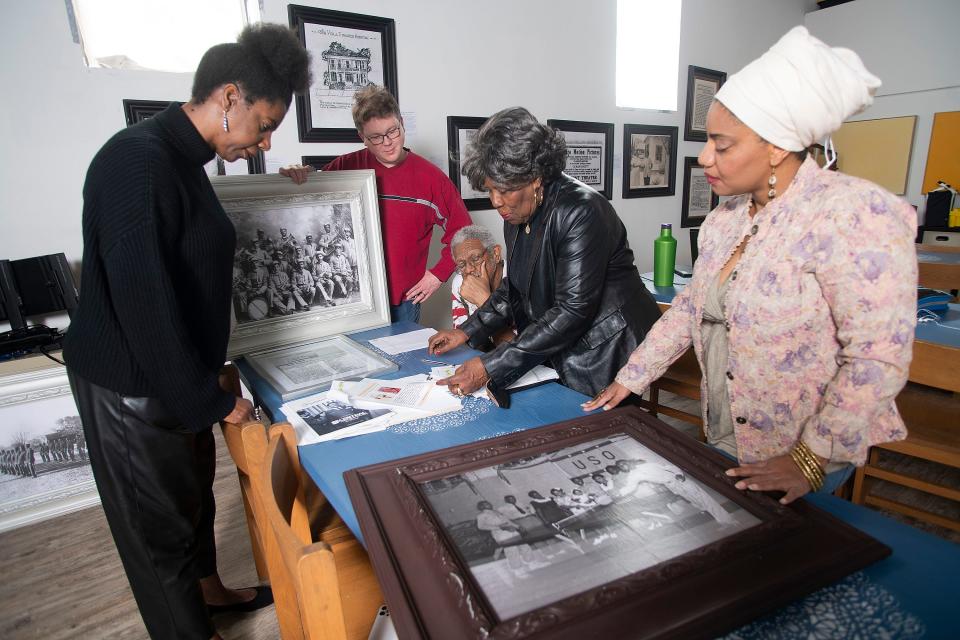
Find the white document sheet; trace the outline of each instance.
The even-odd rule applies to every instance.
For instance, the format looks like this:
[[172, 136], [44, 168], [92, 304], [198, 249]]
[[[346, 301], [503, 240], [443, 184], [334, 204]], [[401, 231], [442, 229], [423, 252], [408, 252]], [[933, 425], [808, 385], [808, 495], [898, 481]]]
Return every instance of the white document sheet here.
[[426, 349], [428, 339], [437, 332], [436, 329], [426, 328], [421, 330], [370, 340], [371, 344], [390, 355], [394, 355], [419, 349]]

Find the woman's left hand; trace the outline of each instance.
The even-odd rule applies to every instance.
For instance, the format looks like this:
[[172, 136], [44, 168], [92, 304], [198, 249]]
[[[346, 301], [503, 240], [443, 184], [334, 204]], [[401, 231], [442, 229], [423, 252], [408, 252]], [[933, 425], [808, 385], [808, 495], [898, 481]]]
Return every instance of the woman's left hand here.
[[316, 172], [316, 169], [310, 165], [290, 165], [280, 168], [279, 173], [290, 178], [295, 184], [303, 184], [307, 179], [310, 174]]
[[458, 396], [462, 396], [467, 395], [479, 389], [485, 385], [489, 379], [489, 377], [479, 357], [474, 357], [467, 361], [456, 369], [454, 375], [437, 381], [436, 385], [447, 385], [450, 392]]
[[785, 505], [789, 503], [811, 491], [811, 487], [808, 481], [790, 455], [780, 455], [760, 463], [744, 464], [726, 471], [726, 475], [741, 478], [735, 485], [736, 489], [758, 491], [782, 491], [786, 494], [780, 499], [780, 503]]

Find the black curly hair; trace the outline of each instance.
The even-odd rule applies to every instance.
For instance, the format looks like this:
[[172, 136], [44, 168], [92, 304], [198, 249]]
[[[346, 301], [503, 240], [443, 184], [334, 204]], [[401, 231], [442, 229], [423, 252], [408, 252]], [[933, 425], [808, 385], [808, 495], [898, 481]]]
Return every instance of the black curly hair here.
[[485, 180], [489, 178], [499, 189], [510, 190], [525, 186], [540, 177], [546, 184], [557, 178], [566, 166], [566, 143], [562, 134], [539, 122], [526, 108], [512, 107], [498, 112], [487, 120], [476, 133], [470, 153], [463, 163], [462, 173], [467, 177], [474, 189], [483, 190]]
[[244, 91], [246, 101], [250, 104], [262, 99], [272, 103], [282, 101], [288, 108], [294, 93], [302, 94], [307, 91], [311, 83], [310, 64], [310, 55], [302, 45], [294, 31], [282, 25], [261, 23], [248, 26], [241, 32], [236, 43], [225, 43], [213, 46], [203, 56], [196, 71], [192, 91], [192, 102], [203, 103], [216, 88], [228, 83], [235, 83]]

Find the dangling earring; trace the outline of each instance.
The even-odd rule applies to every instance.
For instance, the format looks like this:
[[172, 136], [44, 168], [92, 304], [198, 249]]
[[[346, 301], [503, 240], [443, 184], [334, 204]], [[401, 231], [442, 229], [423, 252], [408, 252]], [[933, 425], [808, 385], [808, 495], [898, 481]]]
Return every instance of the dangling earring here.
[[229, 132], [229, 128], [227, 112], [228, 111], [224, 110], [223, 113], [222, 127], [225, 132]]
[[542, 186], [537, 189], [535, 193], [535, 198], [536, 206], [538, 207], [542, 204], [544, 195]]
[[777, 192], [775, 187], [777, 180], [775, 173], [775, 166], [771, 165], [771, 174], [768, 180], [769, 189], [768, 194], [768, 198], [771, 200], [777, 196]]

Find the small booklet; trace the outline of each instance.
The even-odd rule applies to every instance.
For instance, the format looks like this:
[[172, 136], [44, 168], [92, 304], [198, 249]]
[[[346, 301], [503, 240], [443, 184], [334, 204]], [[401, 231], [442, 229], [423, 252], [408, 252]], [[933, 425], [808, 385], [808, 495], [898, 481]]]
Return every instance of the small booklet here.
[[[389, 425], [393, 412], [388, 408], [362, 408], [355, 406], [344, 394], [332, 391], [282, 405], [282, 409], [298, 432], [298, 444], [304, 445], [353, 436], [385, 429]], [[304, 427], [309, 428], [309, 433]]]
[[359, 401], [390, 405], [406, 408], [420, 408], [421, 403], [430, 390], [429, 388], [432, 383], [424, 381], [410, 382], [402, 380], [380, 380], [367, 378], [363, 380], [367, 385], [352, 393], [351, 397]]

